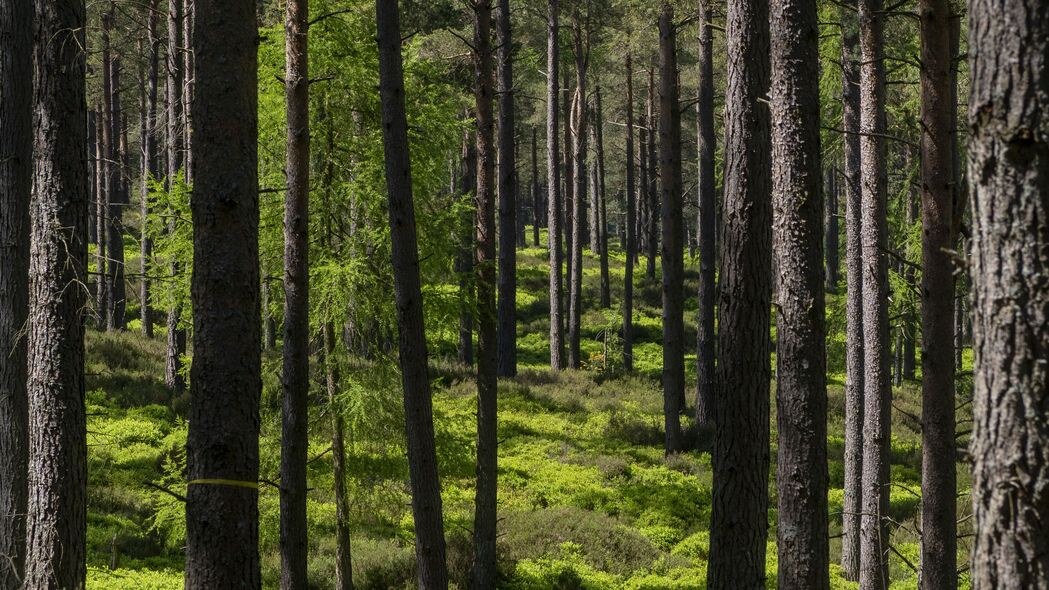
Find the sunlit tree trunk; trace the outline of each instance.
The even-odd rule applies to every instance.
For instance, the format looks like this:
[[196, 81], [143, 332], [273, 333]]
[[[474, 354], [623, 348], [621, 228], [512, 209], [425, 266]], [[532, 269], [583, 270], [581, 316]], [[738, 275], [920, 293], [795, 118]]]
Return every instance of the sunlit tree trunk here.
[[559, 11], [558, 0], [548, 0], [547, 27], [547, 130], [547, 137], [548, 241], [550, 272], [549, 277], [549, 299], [550, 361], [552, 370], [562, 370], [565, 364], [565, 354], [563, 324], [562, 235], [563, 231], [562, 216], [562, 203], [559, 145], [558, 71], [559, 65]]

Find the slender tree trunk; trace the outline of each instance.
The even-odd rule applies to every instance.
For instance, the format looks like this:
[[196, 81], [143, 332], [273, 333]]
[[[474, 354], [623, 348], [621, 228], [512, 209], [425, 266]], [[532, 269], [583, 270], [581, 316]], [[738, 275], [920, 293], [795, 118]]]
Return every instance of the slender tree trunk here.
[[540, 230], [542, 214], [542, 200], [540, 184], [538, 175], [537, 152], [537, 130], [533, 125], [532, 130], [531, 155], [531, 166], [532, 172], [531, 185], [531, 189], [533, 209], [533, 247], [537, 248], [540, 247]]
[[626, 190], [625, 204], [626, 212], [626, 255], [624, 275], [623, 310], [623, 325], [622, 329], [624, 370], [630, 373], [633, 369], [633, 278], [637, 247], [636, 198], [634, 138], [634, 102], [632, 53], [628, 52], [626, 58], [626, 154], [626, 170], [625, 174]]
[[637, 237], [638, 250], [635, 254], [636, 262], [640, 265], [641, 257], [643, 253], [647, 255], [649, 206], [648, 191], [649, 184], [648, 179], [649, 175], [648, 160], [648, 145], [650, 134], [648, 128], [650, 124], [644, 111], [640, 116], [639, 133], [639, 184], [637, 198], [637, 210], [638, 214]]
[[570, 284], [573, 273], [573, 244], [575, 200], [574, 187], [573, 149], [572, 138], [573, 97], [569, 80], [569, 69], [562, 69], [562, 83], [561, 90], [563, 94], [561, 106], [562, 110], [563, 132], [563, 145], [562, 149], [563, 167], [564, 199], [562, 212], [561, 210], [565, 247], [565, 279], [568, 283], [565, 287], [566, 294], [569, 299], [563, 303], [566, 311], [564, 315], [566, 330], [570, 315]]
[[261, 588], [258, 542], [259, 404], [261, 389], [259, 261], [258, 254], [259, 206], [257, 170], [257, 32], [254, 0], [198, 0], [194, 10], [195, 90], [191, 106], [194, 195], [191, 203], [194, 232], [194, 266], [192, 278], [193, 336], [192, 390], [187, 445], [188, 488], [186, 510], [186, 588]]
[[107, 194], [107, 221], [106, 234], [108, 263], [107, 282], [107, 331], [123, 331], [125, 327], [126, 291], [124, 266], [123, 209], [129, 201], [126, 178], [126, 148], [125, 125], [122, 106], [121, 77], [121, 58], [111, 60], [111, 96], [110, 100], [111, 106], [109, 125], [111, 127], [110, 172]]
[[495, 156], [493, 105], [493, 49], [491, 45], [492, 7], [489, 0], [478, 0], [472, 6], [474, 25], [474, 55], [477, 155], [477, 181], [475, 198], [476, 226], [475, 269], [478, 319], [477, 408], [477, 477], [474, 526], [474, 558], [471, 575], [474, 588], [494, 588], [496, 579], [497, 469], [497, 355], [495, 205]]
[[729, 3], [726, 32], [729, 56], [726, 102], [724, 241], [721, 254], [718, 309], [719, 315], [715, 446], [713, 456], [714, 480], [708, 586], [711, 590], [764, 588], [768, 514], [770, 348], [771, 258], [770, 115], [760, 98], [767, 96], [769, 88], [769, 3], [765, 0], [733, 0]]
[[399, 358], [402, 376], [413, 516], [415, 525], [417, 576], [419, 588], [429, 590], [442, 590], [448, 587], [448, 580], [442, 510], [433, 421], [432, 396], [427, 364], [428, 356], [420, 279], [415, 215], [413, 201], [401, 50], [401, 35], [397, 0], [376, 0], [385, 163], [395, 291], [399, 332]]
[[335, 329], [332, 323], [328, 322], [323, 326], [323, 335], [325, 370], [325, 381], [331, 418], [334, 491], [336, 510], [336, 540], [335, 585], [336, 590], [353, 590], [353, 585], [349, 519], [349, 500], [345, 486], [346, 470], [346, 456], [344, 438], [345, 424], [338, 398], [339, 393], [340, 373], [337, 359]]
[[599, 85], [595, 92], [595, 119], [593, 127], [596, 131], [596, 156], [595, 165], [597, 172], [597, 198], [599, 213], [598, 231], [600, 258], [600, 304], [602, 308], [607, 309], [611, 307], [611, 299], [609, 273], [608, 238], [608, 226], [607, 219], [605, 162], [603, 128], [603, 114], [601, 98], [601, 89]]
[[97, 125], [100, 146], [98, 157], [102, 181], [102, 192], [97, 196], [96, 207], [96, 248], [98, 252], [96, 294], [100, 330], [110, 330], [111, 294], [110, 290], [109, 255], [110, 205], [115, 186], [116, 175], [114, 170], [113, 123], [113, 114], [112, 101], [113, 97], [111, 35], [114, 3], [110, 2], [101, 16], [102, 26], [101, 36], [102, 54], [102, 94]]
[[[167, 74], [166, 86], [167, 134], [167, 175], [165, 187], [169, 191], [174, 189], [174, 180], [183, 166], [184, 147], [182, 129], [182, 63], [180, 56], [183, 49], [181, 30], [182, 0], [168, 0], [168, 31], [166, 64]], [[180, 394], [185, 388], [185, 380], [182, 374], [182, 357], [186, 351], [186, 332], [181, 326], [181, 310], [177, 304], [168, 309], [166, 322], [167, 332], [167, 342], [165, 376], [165, 384], [175, 394]], [[179, 265], [174, 261], [171, 265], [171, 273], [173, 280], [180, 272]], [[168, 230], [175, 230], [172, 223]]]
[[565, 365], [565, 354], [563, 324], [562, 240], [562, 202], [559, 145], [560, 141], [558, 127], [559, 110], [558, 106], [559, 30], [559, 11], [558, 0], [548, 0], [547, 29], [547, 125], [548, 241], [550, 273], [549, 294], [550, 362], [552, 370], [562, 370]]
[[589, 57], [589, 47], [584, 47], [584, 32], [582, 28], [581, 17], [577, 9], [573, 18], [573, 30], [576, 72], [576, 90], [573, 101], [571, 130], [573, 155], [571, 159], [572, 167], [573, 198], [571, 202], [571, 232], [572, 238], [569, 248], [571, 264], [569, 270], [569, 320], [568, 335], [569, 341], [568, 366], [578, 370], [581, 366], [580, 338], [582, 307], [582, 287], [583, 243], [586, 230], [584, 206], [586, 199], [586, 162], [587, 140], [586, 73]]
[[[902, 356], [901, 378], [907, 380], [915, 380], [917, 356], [916, 352], [917, 320], [917, 314], [912, 305], [905, 315], [903, 328], [904, 338]], [[913, 196], [913, 191], [907, 191], [907, 203], [905, 220], [908, 227], [912, 227], [916, 221], [920, 219], [918, 208], [921, 204]], [[909, 288], [918, 289], [915, 266], [907, 264], [902, 270], [905, 281]], [[952, 282], [951, 294], [954, 296], [953, 276], [949, 276]], [[953, 199], [953, 187], [950, 187]]]
[[148, 221], [150, 214], [149, 191], [149, 182], [159, 180], [160, 176], [159, 160], [157, 152], [157, 111], [160, 46], [161, 41], [158, 34], [158, 0], [150, 0], [148, 8], [147, 41], [149, 45], [149, 60], [143, 117], [142, 149], [143, 153], [141, 200], [140, 208], [141, 222], [140, 244], [141, 272], [140, 288], [142, 335], [147, 338], [152, 338], [154, 333], [152, 308], [150, 304], [151, 294], [151, 282], [150, 278], [153, 243], [148, 231]]
[[710, 0], [701, 0], [699, 4], [700, 9], [698, 66], [699, 78], [697, 102], [698, 198], [698, 213], [697, 230], [699, 245], [700, 269], [698, 297], [699, 314], [697, 325], [697, 392], [695, 420], [700, 427], [709, 428], [714, 421], [715, 393], [715, 354], [716, 234], [715, 124], [714, 119], [713, 32]]
[[683, 203], [679, 97], [674, 12], [669, 2], [664, 2], [659, 20], [660, 52], [660, 139], [661, 215], [662, 237], [661, 243], [662, 281], [663, 363], [662, 370], [665, 434], [665, 454], [679, 453], [682, 447], [680, 420], [685, 385], [684, 366], [684, 327], [683, 323], [684, 293], [683, 281], [684, 267]]
[[85, 95], [85, 38], [86, 12], [83, 0], [36, 0], [33, 26], [34, 52], [32, 125], [34, 135], [29, 282], [28, 341], [28, 401], [29, 445], [25, 588], [36, 590], [83, 589], [86, 576], [85, 562], [87, 477], [84, 359], [84, 291], [71, 285], [85, 284], [87, 272], [87, 215], [89, 192], [84, 150], [87, 119]]
[[499, 198], [498, 307], [497, 348], [499, 376], [511, 377], [517, 374], [516, 343], [516, 270], [517, 186], [513, 76], [513, 52], [509, 0], [498, 0], [499, 6], [496, 19], [498, 52], [497, 85], [499, 108], [498, 141], [499, 160], [498, 192]]
[[[0, 426], [0, 556], [0, 588], [19, 588], [25, 572], [28, 459], [28, 436], [27, 347], [23, 332], [29, 311], [30, 205], [33, 176], [33, 89], [31, 84], [33, 69], [33, 4], [20, 0], [0, 0], [0, 352]], [[94, 150], [89, 141], [86, 148]]]
[[182, 86], [181, 98], [182, 102], [181, 116], [182, 120], [185, 177], [188, 185], [193, 183], [193, 163], [192, 134], [193, 130], [191, 101], [195, 84], [194, 52], [192, 48], [195, 12], [195, 0], [181, 0], [183, 5], [181, 15], [182, 38], [183, 48], [180, 53], [181, 59], [182, 74], [181, 78]]
[[[472, 209], [465, 207], [460, 221], [459, 236], [460, 245], [455, 269], [459, 276], [459, 309], [458, 360], [462, 365], [473, 366], [473, 340], [475, 289], [473, 276], [474, 270], [474, 218]], [[462, 196], [464, 200], [472, 201], [476, 185], [475, 179], [477, 164], [476, 146], [469, 131], [464, 131], [462, 154]]]
[[969, 152], [973, 230], [972, 260], [975, 369], [974, 373], [973, 496], [975, 527], [972, 568], [972, 589], [1049, 587], [1049, 507], [1045, 485], [1049, 478], [1049, 462], [1044, 451], [1049, 444], [1044, 410], [1049, 390], [1049, 374], [1043, 369], [1049, 344], [1049, 222], [1049, 137], [1046, 126], [1049, 42], [1049, 14], [1041, 3], [1030, 0], [977, 0], [969, 3], [971, 92], [968, 103], [971, 138]]
[[836, 294], [838, 289], [840, 264], [839, 257], [839, 217], [837, 169], [832, 165], [827, 167], [825, 174], [824, 190], [826, 211], [825, 216], [825, 276], [827, 293]]
[[819, 88], [819, 33], [816, 2], [794, 3], [789, 0], [771, 0], [771, 115], [777, 123], [772, 130], [773, 241], [777, 270], [777, 426], [778, 434], [777, 483], [778, 509], [777, 538], [779, 588], [829, 589], [828, 504], [825, 295], [823, 215]]
[[657, 174], [658, 167], [656, 138], [659, 132], [657, 128], [655, 87], [654, 76], [656, 67], [654, 63], [648, 73], [648, 86], [647, 121], [649, 129], [647, 146], [648, 182], [645, 191], [648, 213], [646, 221], [646, 243], [647, 259], [646, 274], [649, 280], [655, 280], [655, 262], [658, 252], [659, 210]]
[[889, 586], [888, 571], [889, 542], [887, 522], [889, 491], [888, 485], [891, 406], [890, 345], [889, 337], [887, 256], [887, 213], [885, 144], [882, 135], [885, 131], [885, 84], [882, 0], [859, 0], [860, 46], [860, 138], [863, 313], [865, 356], [861, 525], [860, 590], [883, 590]]
[[846, 353], [844, 487], [842, 526], [842, 566], [847, 579], [855, 581], [859, 579], [860, 555], [861, 487], [864, 410], [864, 337], [862, 315], [863, 288], [862, 273], [863, 263], [861, 229], [860, 187], [859, 98], [858, 23], [852, 8], [855, 4], [850, 0], [850, 4], [839, 9], [843, 29], [841, 62], [842, 72], [842, 92], [845, 165], [843, 177], [845, 182], [847, 296], [846, 301]]
[[286, 169], [287, 183], [284, 217], [284, 316], [282, 390], [283, 395], [280, 476], [280, 541], [282, 590], [307, 590], [307, 485], [309, 362], [309, 235], [310, 147], [308, 39], [308, 0], [290, 0], [287, 4], [285, 24], [286, 53], [287, 157]]

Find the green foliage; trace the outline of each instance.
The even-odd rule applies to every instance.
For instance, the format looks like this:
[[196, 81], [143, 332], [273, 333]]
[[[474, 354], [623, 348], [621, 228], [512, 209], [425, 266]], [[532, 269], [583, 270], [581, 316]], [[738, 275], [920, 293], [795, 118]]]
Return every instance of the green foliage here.
[[190, 296], [191, 275], [193, 266], [193, 235], [190, 202], [192, 187], [186, 182], [184, 170], [180, 170], [173, 179], [149, 179], [149, 198], [150, 214], [147, 220], [146, 232], [153, 241], [153, 256], [147, 267], [153, 279], [153, 287], [150, 292], [152, 306], [160, 310], [181, 309], [180, 326], [184, 328], [192, 327]]

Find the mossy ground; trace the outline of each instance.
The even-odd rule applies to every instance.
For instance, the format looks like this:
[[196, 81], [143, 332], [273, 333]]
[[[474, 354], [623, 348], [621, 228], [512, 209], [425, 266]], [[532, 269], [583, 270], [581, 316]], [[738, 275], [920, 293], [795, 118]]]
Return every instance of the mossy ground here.
[[[502, 587], [521, 590], [557, 588], [704, 589], [709, 541], [711, 470], [707, 444], [684, 417], [692, 448], [678, 457], [662, 457], [660, 285], [644, 277], [644, 260], [636, 274], [636, 374], [623, 376], [618, 361], [619, 308], [596, 309], [599, 276], [595, 259], [587, 257], [585, 272], [584, 370], [548, 373], [547, 272], [545, 248], [519, 250], [519, 377], [500, 381], [499, 450], [500, 564]], [[173, 400], [163, 387], [163, 343], [130, 334], [107, 335], [91, 332], [88, 337], [89, 411], [89, 589], [182, 589], [183, 493], [186, 396]], [[348, 426], [349, 488], [352, 495], [354, 580], [358, 588], [412, 588], [412, 533], [397, 376], [387, 365], [358, 361], [347, 370], [342, 401]], [[475, 390], [468, 370], [441, 359], [434, 361], [436, 425], [452, 579], [463, 589], [468, 576], [474, 487]], [[907, 563], [918, 565], [917, 522], [920, 488], [919, 391], [915, 382], [894, 389], [893, 459], [891, 503], [893, 588], [914, 588], [917, 578]], [[331, 588], [334, 569], [334, 510], [330, 456], [330, 414], [318, 376], [312, 398], [309, 477], [310, 577], [315, 588]], [[843, 302], [831, 295], [828, 309], [830, 505], [832, 563], [838, 560], [843, 469]], [[273, 352], [265, 357], [261, 452], [261, 477], [276, 480], [279, 462], [279, 359]], [[266, 587], [276, 587], [278, 578], [278, 495], [275, 486], [263, 485], [260, 494], [260, 543]], [[775, 587], [775, 481], [770, 477], [768, 587]], [[691, 261], [687, 278], [686, 329], [695, 334], [696, 265]], [[624, 257], [616, 251], [611, 257], [613, 301], [620, 301]], [[959, 463], [959, 515], [969, 515], [968, 471]], [[841, 578], [839, 567], [832, 565], [833, 588], [856, 587]], [[772, 476], [775, 472], [775, 404], [772, 408]], [[694, 381], [694, 350], [688, 350], [689, 380]], [[967, 548], [962, 542], [959, 563], [965, 563]]]

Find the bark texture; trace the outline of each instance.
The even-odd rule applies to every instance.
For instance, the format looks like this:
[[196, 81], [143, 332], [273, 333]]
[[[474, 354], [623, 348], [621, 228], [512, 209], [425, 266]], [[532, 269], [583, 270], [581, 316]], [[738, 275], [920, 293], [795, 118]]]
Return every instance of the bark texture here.
[[282, 390], [282, 426], [280, 472], [280, 541], [282, 590], [307, 590], [307, 482], [309, 363], [310, 320], [309, 315], [309, 239], [310, 143], [308, 37], [308, 0], [289, 0], [285, 14], [286, 64], [285, 85], [287, 124], [287, 150], [284, 222], [284, 316]]
[[572, 238], [568, 249], [571, 262], [568, 272], [569, 284], [568, 365], [572, 369], [581, 369], [581, 317], [583, 312], [582, 283], [583, 252], [586, 230], [584, 205], [587, 199], [587, 169], [586, 162], [587, 140], [586, 76], [589, 48], [585, 47], [584, 32], [578, 9], [573, 16], [573, 33], [576, 81], [576, 87], [571, 111], [572, 115], [570, 127], [572, 140], [572, 197], [570, 205], [571, 233]]
[[[182, 88], [182, 62], [180, 58], [183, 45], [181, 21], [182, 17], [182, 0], [168, 0], [166, 78], [167, 175], [165, 186], [170, 191], [179, 172], [185, 172], [183, 165], [184, 150]], [[186, 351], [186, 332], [181, 326], [181, 311], [177, 303], [166, 312], [167, 341], [165, 375], [165, 384], [175, 394], [181, 394], [185, 388], [185, 380], [182, 374], [182, 357]], [[174, 262], [171, 266], [171, 276], [176, 277], [180, 271], [178, 264]]]
[[549, 294], [550, 363], [553, 370], [561, 370], [565, 366], [563, 293], [562, 256], [562, 238], [563, 228], [560, 162], [559, 111], [558, 73], [559, 65], [559, 0], [548, 0], [547, 27], [547, 132], [548, 245], [550, 263]]
[[662, 373], [665, 437], [664, 451], [668, 455], [679, 452], [681, 448], [680, 416], [685, 385], [684, 364], [684, 326], [683, 322], [684, 300], [684, 259], [683, 202], [679, 95], [677, 64], [676, 37], [673, 7], [664, 2], [659, 20], [660, 52], [660, 140], [661, 214], [662, 238], [661, 242], [662, 284], [663, 360]]
[[87, 245], [88, 173], [85, 156], [86, 126], [84, 30], [87, 16], [83, 0], [36, 0], [33, 27], [34, 44], [33, 105], [34, 161], [31, 204], [31, 240], [29, 273], [28, 364], [29, 467], [24, 588], [36, 590], [80, 590], [85, 587], [86, 569], [85, 563], [87, 475], [84, 361], [84, 316], [86, 299], [80, 285], [87, 283]]
[[1049, 588], [1049, 456], [1049, 422], [1045, 419], [1049, 397], [1049, 373], [1045, 370], [1049, 338], [1049, 65], [1049, 12], [1037, 0], [970, 0], [969, 52], [972, 87], [968, 103], [971, 138], [969, 156], [973, 229], [972, 259], [974, 339], [974, 426], [972, 443], [975, 534], [972, 552], [972, 589]]
[[195, 0], [192, 50], [196, 57], [195, 90], [191, 106], [194, 193], [191, 208], [194, 231], [194, 265], [191, 287], [193, 311], [193, 361], [191, 369], [192, 391], [187, 444], [188, 491], [186, 509], [186, 588], [261, 588], [258, 542], [259, 402], [261, 391], [261, 356], [260, 279], [258, 249], [259, 211], [257, 168], [257, 34], [254, 0]]
[[427, 590], [442, 590], [448, 587], [448, 580], [440, 487], [434, 433], [431, 384], [428, 375], [426, 337], [419, 267], [416, 225], [412, 188], [401, 44], [401, 33], [397, 0], [376, 0], [384, 147], [395, 293], [399, 331], [399, 360], [402, 374], [412, 506], [415, 527], [417, 575], [418, 587]]
[[727, 76], [724, 215], [718, 302], [719, 318], [715, 446], [713, 456], [714, 480], [708, 586], [711, 590], [764, 588], [768, 519], [769, 432], [771, 261], [770, 115], [766, 105], [760, 101], [769, 91], [769, 3], [765, 0], [733, 0], [729, 3], [726, 32], [730, 58]]
[[776, 263], [777, 327], [777, 411], [778, 447], [777, 470], [778, 510], [777, 539], [779, 588], [829, 589], [827, 429], [823, 215], [819, 88], [819, 34], [816, 2], [771, 1], [771, 94], [772, 134], [773, 236]]
[[633, 371], [633, 279], [637, 248], [637, 230], [635, 165], [633, 68], [632, 53], [628, 52], [625, 61], [626, 89], [626, 169], [625, 176], [626, 188], [625, 207], [626, 211], [625, 244], [626, 259], [624, 272], [622, 345], [624, 370], [628, 372]]
[[699, 49], [697, 59], [699, 78], [697, 102], [698, 198], [698, 213], [697, 228], [700, 263], [698, 300], [699, 314], [697, 325], [697, 393], [695, 419], [699, 426], [708, 428], [714, 421], [715, 368], [716, 224], [715, 132], [713, 62], [713, 32], [710, 0], [700, 0]]
[[515, 130], [513, 71], [513, 54], [510, 0], [499, 0], [496, 22], [496, 39], [498, 46], [497, 86], [499, 109], [498, 142], [499, 249], [498, 254], [498, 325], [497, 329], [498, 349], [498, 376], [511, 377], [517, 374], [516, 345], [516, 284], [517, 184]]
[[17, 588], [22, 579], [25, 566], [25, 517], [27, 504], [28, 432], [27, 358], [26, 338], [23, 333], [28, 315], [30, 240], [30, 201], [33, 173], [33, 114], [32, 69], [33, 5], [22, 0], [0, 0], [0, 352], [0, 498], [0, 588]]
[[140, 216], [143, 221], [140, 236], [140, 315], [142, 335], [147, 338], [152, 338], [154, 334], [153, 323], [153, 310], [150, 304], [152, 285], [150, 277], [153, 245], [146, 222], [150, 214], [149, 191], [149, 182], [160, 178], [160, 172], [158, 152], [157, 114], [161, 40], [158, 33], [158, 0], [150, 0], [147, 21], [147, 42], [149, 46], [149, 59], [144, 101], [142, 133], [142, 196], [140, 206]]

